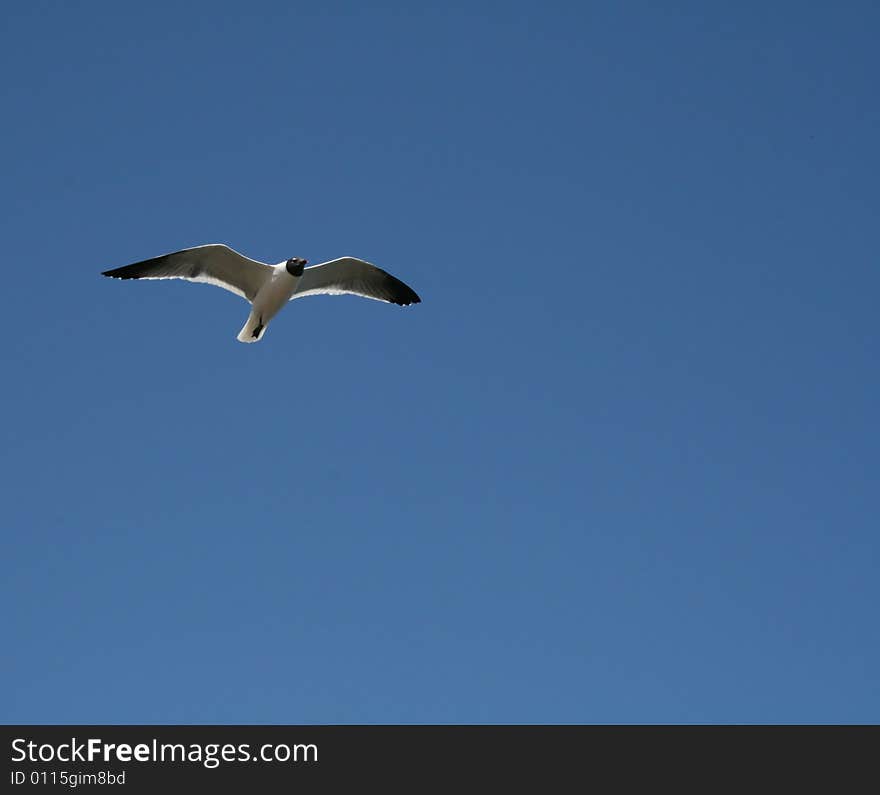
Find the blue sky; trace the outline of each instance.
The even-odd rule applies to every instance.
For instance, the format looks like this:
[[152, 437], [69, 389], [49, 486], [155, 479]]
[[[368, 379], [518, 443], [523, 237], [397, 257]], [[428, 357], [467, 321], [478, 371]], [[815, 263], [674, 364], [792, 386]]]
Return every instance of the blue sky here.
[[[110, 3], [7, 3], [1, 35], [5, 313], [2, 447], [2, 721], [95, 723], [698, 722], [868, 722], [880, 720], [878, 325], [878, 10], [875, 3]], [[238, 297], [204, 285], [103, 280], [101, 270], [204, 242], [225, 242], [258, 259], [365, 257], [412, 284], [424, 302], [408, 310], [349, 297], [307, 299], [288, 306], [256, 346], [235, 342], [248, 308]]]

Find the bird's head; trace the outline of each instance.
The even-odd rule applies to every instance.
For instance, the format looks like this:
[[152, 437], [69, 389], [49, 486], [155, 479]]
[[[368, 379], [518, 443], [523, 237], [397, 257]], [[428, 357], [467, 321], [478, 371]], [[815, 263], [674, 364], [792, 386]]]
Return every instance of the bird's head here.
[[286, 269], [289, 274], [296, 277], [302, 276], [304, 267], [307, 263], [306, 259], [294, 257], [295, 258], [288, 259], [286, 263]]

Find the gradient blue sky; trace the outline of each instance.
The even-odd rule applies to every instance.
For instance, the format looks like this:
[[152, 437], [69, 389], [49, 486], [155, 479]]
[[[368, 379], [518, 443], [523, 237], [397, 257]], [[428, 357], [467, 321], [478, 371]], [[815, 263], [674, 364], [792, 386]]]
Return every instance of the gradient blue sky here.
[[[879, 11], [876, 3], [57, 3], [6, 2], [2, 27], [4, 355], [2, 446], [2, 722], [867, 722], [880, 720], [878, 263]], [[256, 346], [234, 341], [248, 306], [211, 286], [103, 280], [100, 270], [204, 242], [224, 242], [263, 261], [361, 255], [410, 282], [425, 302], [408, 310], [353, 298], [313, 298], [290, 305]]]

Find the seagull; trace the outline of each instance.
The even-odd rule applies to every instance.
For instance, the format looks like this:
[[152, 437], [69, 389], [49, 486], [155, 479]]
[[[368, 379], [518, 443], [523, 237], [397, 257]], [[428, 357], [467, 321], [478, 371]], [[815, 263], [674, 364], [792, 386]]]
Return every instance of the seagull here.
[[350, 294], [403, 306], [420, 303], [421, 299], [409, 286], [371, 263], [348, 255], [306, 268], [307, 260], [296, 257], [271, 265], [251, 259], [222, 244], [208, 244], [182, 250], [103, 272], [104, 276], [122, 279], [179, 279], [210, 284], [223, 288], [247, 300], [252, 306], [249, 318], [236, 338], [242, 343], [254, 343], [262, 338], [269, 322], [288, 301], [310, 295], [328, 294], [333, 295]]

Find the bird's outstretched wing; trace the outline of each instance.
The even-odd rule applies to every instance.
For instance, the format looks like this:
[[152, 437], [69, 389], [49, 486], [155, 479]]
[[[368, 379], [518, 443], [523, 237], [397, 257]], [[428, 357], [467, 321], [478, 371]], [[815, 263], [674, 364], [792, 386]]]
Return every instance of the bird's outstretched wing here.
[[104, 276], [123, 279], [182, 279], [216, 285], [251, 301], [273, 270], [271, 266], [245, 257], [224, 244], [210, 244], [178, 251], [104, 272]]
[[350, 294], [403, 306], [418, 303], [422, 301], [414, 290], [398, 279], [368, 262], [352, 257], [343, 257], [304, 269], [305, 271], [291, 300], [310, 295], [329, 294], [333, 295]]

